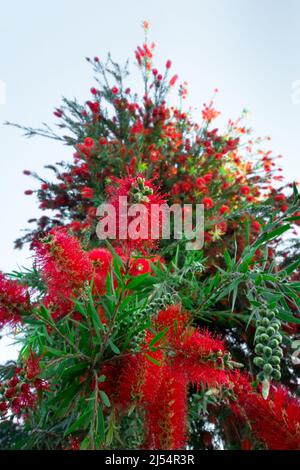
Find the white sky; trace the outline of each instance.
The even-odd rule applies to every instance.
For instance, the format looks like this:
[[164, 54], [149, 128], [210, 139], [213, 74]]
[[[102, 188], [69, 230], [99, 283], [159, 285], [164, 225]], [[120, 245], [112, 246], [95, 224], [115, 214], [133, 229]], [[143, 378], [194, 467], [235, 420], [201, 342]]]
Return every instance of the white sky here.
[[[104, 58], [109, 50], [117, 61], [130, 57], [133, 73], [138, 77], [133, 61], [133, 50], [143, 39], [140, 23], [146, 18], [151, 24], [150, 37], [157, 43], [156, 58], [158, 66], [163, 66], [167, 58], [172, 60], [174, 73], [178, 73], [181, 81], [189, 81], [189, 102], [200, 110], [202, 103], [209, 99], [215, 86], [220, 89], [216, 106], [227, 117], [236, 118], [244, 107], [252, 111], [248, 121], [258, 135], [272, 135], [271, 147], [275, 154], [284, 154], [285, 177], [299, 180], [300, 130], [300, 94], [293, 91], [293, 84], [300, 90], [300, 51], [300, 2], [296, 0], [275, 1], [271, 0], [163, 0], [116, 0], [112, 3], [100, 0], [52, 0], [48, 2], [10, 0], [1, 4], [0, 49], [0, 123], [8, 120], [36, 127], [42, 122], [54, 123], [53, 108], [59, 105], [62, 95], [86, 100], [89, 96], [89, 88], [93, 85], [92, 72], [84, 57], [97, 55]], [[26, 249], [21, 252], [13, 250], [13, 241], [27, 225], [27, 219], [39, 214], [34, 198], [23, 196], [24, 190], [32, 187], [31, 179], [22, 175], [23, 168], [34, 170], [46, 175], [43, 165], [71, 157], [72, 149], [38, 137], [27, 141], [17, 129], [0, 126], [1, 156], [1, 220], [0, 269], [8, 272], [18, 266], [30, 265], [30, 254]], [[4, 84], [6, 88], [6, 99], [3, 103]]]

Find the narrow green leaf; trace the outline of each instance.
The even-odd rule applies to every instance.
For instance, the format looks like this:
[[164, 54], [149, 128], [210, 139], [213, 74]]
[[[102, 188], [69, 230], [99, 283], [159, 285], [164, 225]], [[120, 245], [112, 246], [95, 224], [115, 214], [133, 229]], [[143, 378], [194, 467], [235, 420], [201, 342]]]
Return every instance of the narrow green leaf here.
[[110, 401], [106, 393], [102, 390], [100, 390], [100, 394], [102, 401], [105, 406], [110, 407], [111, 405]]
[[162, 339], [166, 334], [169, 329], [169, 327], [165, 327], [162, 331], [157, 334], [151, 341], [149, 345], [150, 349], [152, 347]]

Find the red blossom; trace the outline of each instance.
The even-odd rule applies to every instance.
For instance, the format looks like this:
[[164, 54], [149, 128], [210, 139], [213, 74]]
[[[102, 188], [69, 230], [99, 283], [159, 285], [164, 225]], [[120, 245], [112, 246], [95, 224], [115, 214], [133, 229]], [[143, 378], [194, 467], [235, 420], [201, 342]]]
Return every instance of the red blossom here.
[[0, 328], [7, 324], [14, 324], [20, 321], [22, 314], [30, 312], [29, 311], [30, 306], [29, 301], [29, 294], [26, 288], [18, 282], [7, 278], [0, 271]]

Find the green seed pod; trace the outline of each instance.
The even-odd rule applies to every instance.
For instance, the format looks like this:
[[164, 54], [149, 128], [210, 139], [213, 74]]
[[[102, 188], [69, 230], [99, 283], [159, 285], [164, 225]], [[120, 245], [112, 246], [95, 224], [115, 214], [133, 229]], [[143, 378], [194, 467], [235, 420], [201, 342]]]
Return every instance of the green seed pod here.
[[283, 357], [283, 352], [281, 348], [279, 347], [275, 348], [274, 348], [273, 352], [273, 356], [277, 356], [281, 358]]
[[270, 347], [266, 346], [263, 349], [263, 353], [266, 357], [270, 357], [272, 354], [272, 349]]
[[274, 335], [275, 333], [275, 329], [271, 326], [267, 328], [266, 333], [270, 336]]
[[269, 345], [271, 348], [275, 348], [279, 346], [280, 343], [278, 339], [274, 338], [270, 340]]
[[265, 376], [264, 371], [263, 373], [262, 371], [258, 373], [257, 376], [258, 381], [260, 381], [260, 382], [264, 380]]
[[273, 366], [269, 363], [266, 363], [263, 367], [263, 372], [268, 375], [270, 375], [271, 374], [273, 370]]
[[257, 344], [255, 347], [255, 353], [259, 355], [263, 353], [264, 346], [261, 344]]
[[268, 310], [260, 310], [260, 317], [262, 318], [267, 317], [268, 313]]
[[280, 380], [281, 376], [281, 374], [280, 370], [273, 370], [272, 373], [272, 378], [275, 380]]
[[270, 321], [269, 319], [265, 317], [266, 318], [263, 318], [261, 322], [263, 327], [264, 325], [265, 327], [269, 326], [270, 322]]
[[275, 313], [272, 311], [268, 311], [266, 315], [268, 319], [273, 320], [271, 319], [275, 318]]
[[280, 329], [281, 325], [280, 321], [276, 320], [274, 320], [271, 322], [271, 326], [277, 331]]
[[257, 343], [261, 343], [266, 344], [268, 342], [269, 338], [270, 337], [266, 334], [262, 334], [258, 336], [257, 339]]
[[276, 346], [273, 350], [273, 355], [280, 355], [281, 351], [281, 347], [279, 345], [277, 348]]
[[260, 326], [256, 328], [256, 335], [259, 335], [264, 333], [265, 331], [265, 327], [261, 326]]
[[258, 367], [263, 367], [264, 365], [264, 360], [260, 357], [255, 357], [253, 361], [254, 364]]
[[282, 359], [278, 356], [272, 356], [270, 360], [271, 363], [275, 365], [280, 364], [281, 360]]

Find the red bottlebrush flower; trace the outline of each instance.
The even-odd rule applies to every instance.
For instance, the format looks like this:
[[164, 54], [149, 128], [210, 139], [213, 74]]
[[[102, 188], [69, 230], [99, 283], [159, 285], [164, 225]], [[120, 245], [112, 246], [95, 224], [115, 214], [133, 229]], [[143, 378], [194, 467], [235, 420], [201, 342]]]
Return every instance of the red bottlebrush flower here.
[[31, 175], [31, 172], [28, 170], [23, 170], [23, 174], [29, 176], [27, 175]]
[[160, 329], [164, 329], [165, 327], [169, 327], [168, 334], [169, 338], [174, 338], [181, 334], [183, 330], [188, 324], [190, 319], [187, 313], [182, 312], [181, 305], [177, 304], [178, 305], [173, 305], [169, 306], [162, 310], [157, 313], [157, 319], [155, 320], [155, 324], [156, 328]]
[[174, 75], [169, 82], [170, 87], [171, 86], [174, 86], [178, 78], [178, 75]]
[[[79, 143], [79, 144], [76, 146], [79, 152], [79, 156], [81, 152], [85, 157], [89, 158], [91, 150], [91, 147], [87, 146], [84, 144]], [[75, 170], [78, 171], [78, 169]]]
[[246, 376], [235, 372], [231, 377], [234, 386], [234, 390], [238, 401], [232, 405], [232, 410], [241, 418], [246, 420], [250, 423], [252, 431], [258, 440], [263, 441], [267, 448], [271, 450], [300, 450], [300, 431], [299, 427], [300, 419], [300, 404], [299, 400], [291, 396], [285, 388], [272, 386], [270, 392], [269, 397], [265, 400], [262, 396], [261, 392], [253, 389]]
[[88, 148], [92, 148], [94, 145], [94, 140], [92, 138], [88, 137], [86, 137], [84, 141], [85, 146], [90, 147]]
[[205, 178], [200, 177], [198, 179], [197, 177], [196, 184], [197, 188], [201, 188], [206, 185], [206, 183], [204, 179]]
[[8, 382], [8, 386], [11, 387], [15, 387], [19, 382], [19, 380], [17, 376], [15, 376], [11, 378]]
[[57, 117], [60, 118], [63, 116], [63, 112], [59, 109], [56, 109], [53, 114]]
[[37, 390], [41, 390], [41, 391], [50, 389], [49, 388], [49, 383], [46, 381], [39, 378], [36, 378], [34, 381], [34, 386], [36, 389]]
[[94, 273], [93, 277], [94, 281], [94, 287], [97, 293], [101, 295], [105, 294], [106, 288], [106, 279], [111, 267], [113, 257], [111, 253], [108, 249], [102, 248], [97, 248], [92, 250], [88, 254], [89, 258], [92, 263], [94, 269]]
[[260, 233], [261, 229], [261, 226], [259, 222], [257, 221], [253, 221], [251, 225], [252, 228], [255, 233]]
[[204, 121], [208, 122], [208, 123], [217, 118], [220, 114], [220, 112], [212, 108], [212, 106], [210, 106], [204, 105], [204, 109], [202, 111], [202, 116]]
[[186, 443], [187, 421], [187, 384], [185, 376], [178, 369], [174, 370], [169, 366], [165, 366], [162, 379], [157, 397], [146, 409], [145, 423], [146, 429], [146, 439], [143, 447], [147, 449], [153, 449], [174, 450], [183, 449]]
[[34, 354], [32, 350], [31, 349], [28, 359], [27, 358], [25, 369], [26, 367], [26, 376], [28, 380], [31, 380], [37, 376], [40, 372], [39, 361], [40, 363], [41, 358]]
[[226, 213], [230, 213], [230, 208], [228, 206], [224, 205], [222, 205], [219, 211], [220, 215], [222, 215]]
[[94, 102], [88, 101], [87, 104], [90, 109], [94, 115], [98, 114], [100, 109], [100, 105], [98, 101]]
[[191, 190], [192, 186], [190, 182], [188, 181], [186, 181], [182, 183], [182, 191], [185, 193], [189, 193]]
[[177, 195], [180, 194], [180, 185], [177, 183], [175, 183], [171, 190], [173, 195]]
[[84, 187], [81, 191], [81, 194], [82, 198], [87, 199], [92, 199], [94, 196], [94, 192], [92, 188], [88, 187]]
[[90, 89], [90, 91], [93, 95], [97, 95], [97, 89], [93, 87]]
[[171, 60], [168, 60], [166, 63], [166, 68], [169, 69], [171, 68], [172, 64]]
[[70, 448], [71, 450], [75, 451], [80, 450], [80, 446], [81, 442], [79, 438], [77, 437], [72, 436], [69, 438]]
[[5, 396], [7, 399], [11, 399], [15, 396], [17, 392], [16, 388], [12, 387], [14, 388], [8, 388], [5, 394]]
[[215, 225], [215, 229], [219, 232], [223, 233], [221, 234], [226, 234], [227, 230], [227, 223], [224, 221], [222, 221]]
[[143, 258], [137, 258], [139, 259], [132, 260], [131, 265], [129, 272], [130, 275], [133, 276], [137, 276], [141, 274], [149, 273], [151, 270], [150, 260]]
[[245, 196], [250, 194], [250, 188], [247, 186], [243, 186], [240, 188], [241, 194]]
[[223, 189], [221, 190], [225, 190], [229, 188], [229, 186], [230, 186], [228, 182], [224, 182], [226, 183], [223, 183], [221, 187]]
[[210, 183], [212, 179], [213, 176], [212, 173], [208, 173], [203, 176], [205, 177], [203, 177], [206, 183]]
[[[158, 210], [159, 206], [165, 204], [165, 200], [151, 181], [147, 181], [141, 176], [131, 178], [115, 179], [112, 185], [107, 187], [108, 201], [114, 208], [116, 213], [116, 239], [128, 248], [127, 250], [139, 249], [143, 251], [146, 248], [152, 248], [156, 246], [159, 235], [164, 219], [163, 211]], [[139, 204], [143, 211], [134, 216], [130, 214], [130, 208], [135, 204]]]
[[14, 324], [21, 321], [21, 317], [23, 313], [27, 313], [30, 307], [29, 300], [29, 294], [27, 290], [24, 286], [20, 284], [16, 281], [8, 279], [4, 277], [3, 273], [0, 272], [0, 328], [7, 324]]
[[20, 389], [22, 393], [27, 394], [30, 392], [30, 387], [28, 383], [24, 383], [22, 384]]
[[114, 95], [118, 94], [118, 90], [119, 91], [117, 87], [114, 86], [111, 90]]
[[218, 338], [212, 336], [209, 332], [197, 330], [188, 326], [190, 320], [189, 315], [182, 311], [180, 305], [175, 305], [166, 308], [158, 313], [155, 326], [158, 331], [163, 328], [168, 327], [165, 337], [173, 350], [174, 358], [174, 364], [176, 364], [176, 370], [181, 370], [185, 375], [187, 383], [190, 382], [200, 386], [220, 386], [228, 383], [228, 378], [223, 366], [220, 368], [215, 359], [220, 357], [222, 366], [223, 364], [222, 357], [225, 352], [224, 343]]
[[93, 272], [92, 265], [87, 253], [83, 251], [79, 242], [75, 237], [71, 237], [66, 229], [54, 229], [49, 233], [49, 238], [37, 244], [36, 248], [38, 265], [40, 267], [42, 276], [46, 283], [48, 290], [48, 297], [47, 301], [48, 305], [52, 303], [60, 306], [60, 313], [67, 313], [63, 308], [64, 305], [67, 310], [70, 306], [70, 298], [76, 289], [82, 288], [84, 282], [91, 279]]
[[286, 196], [285, 195], [281, 193], [281, 194], [276, 195], [274, 198], [275, 201], [281, 202], [286, 200]]
[[106, 273], [107, 274], [109, 272], [113, 257], [112, 258], [112, 254], [108, 249], [104, 248], [96, 248], [88, 252], [89, 259], [90, 259], [93, 264], [94, 268], [97, 270], [101, 270], [101, 271]]
[[142, 25], [145, 31], [147, 31], [149, 29], [150, 25], [151, 24], [147, 21], [145, 19], [142, 23]]
[[6, 402], [0, 402], [0, 413], [3, 414], [7, 412], [8, 408], [8, 406]]
[[206, 232], [204, 232], [204, 240], [206, 243], [210, 243], [212, 240], [212, 235], [210, 233]]
[[243, 439], [241, 443], [241, 449], [244, 450], [252, 450], [252, 444], [251, 440], [247, 439]]
[[33, 194], [33, 190], [25, 190], [24, 193], [26, 195], [32, 195]]
[[203, 200], [203, 202], [205, 209], [211, 209], [213, 206], [213, 200], [211, 198], [207, 197], [206, 196]]
[[[163, 366], [150, 361], [148, 357], [143, 353], [138, 353], [134, 355], [133, 354], [123, 359], [120, 365], [120, 372], [117, 383], [116, 402], [120, 404], [122, 407], [127, 408], [133, 404], [131, 403], [141, 403], [148, 405], [154, 401], [159, 389], [160, 380], [163, 375]], [[158, 350], [155, 352], [149, 352], [149, 355], [156, 361], [162, 364], [163, 358], [162, 352]], [[153, 335], [149, 333], [146, 339], [146, 343], [153, 339]], [[145, 349], [147, 350], [147, 345], [145, 345]]]

